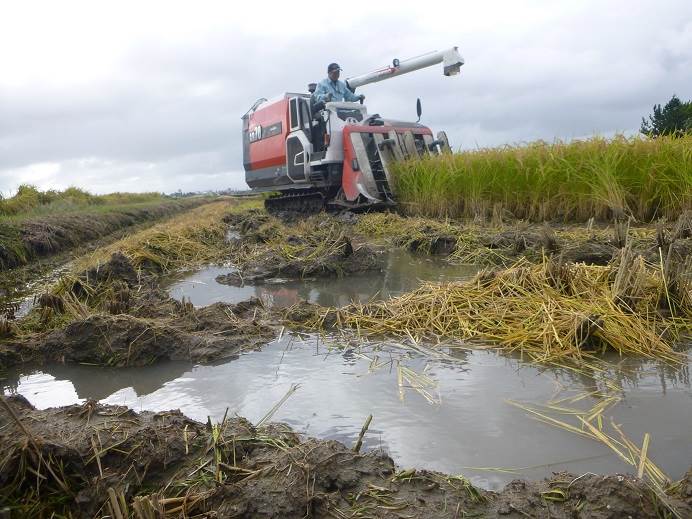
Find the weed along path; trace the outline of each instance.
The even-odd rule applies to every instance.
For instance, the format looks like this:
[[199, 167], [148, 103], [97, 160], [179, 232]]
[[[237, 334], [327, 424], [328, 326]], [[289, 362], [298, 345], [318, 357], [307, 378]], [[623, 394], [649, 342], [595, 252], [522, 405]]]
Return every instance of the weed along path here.
[[688, 241], [692, 240], [692, 220], [686, 216], [658, 228], [597, 224], [562, 226], [464, 223], [380, 214], [272, 218], [259, 208], [258, 201], [208, 204], [120, 240], [74, 262], [21, 319], [3, 320], [0, 329], [0, 377], [4, 395], [0, 409], [0, 441], [9, 448], [0, 463], [0, 505], [13, 511], [141, 518], [203, 514], [242, 517], [677, 517], [692, 516], [692, 430], [689, 341], [692, 315]]

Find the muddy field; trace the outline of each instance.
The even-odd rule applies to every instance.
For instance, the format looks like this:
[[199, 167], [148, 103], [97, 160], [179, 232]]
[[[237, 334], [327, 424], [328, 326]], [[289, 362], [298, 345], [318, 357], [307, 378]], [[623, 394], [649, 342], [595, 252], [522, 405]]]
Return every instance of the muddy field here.
[[[306, 281], [355, 279], [367, 273], [388, 277], [387, 261], [391, 250], [404, 250], [448, 264], [472, 266], [479, 274], [472, 280], [483, 294], [513, 284], [542, 283], [536, 293], [557, 293], [567, 301], [614, 297], [612, 304], [598, 307], [598, 316], [587, 305], [560, 315], [560, 299], [548, 300], [557, 306], [547, 313], [553, 339], [538, 333], [536, 343], [569, 343], [564, 362], [595, 361], [605, 350], [663, 358], [674, 367], [688, 353], [682, 345], [691, 329], [690, 253], [692, 249], [692, 215], [686, 213], [678, 221], [645, 227], [630, 223], [566, 225], [434, 221], [385, 213], [272, 217], [257, 209], [230, 204], [225, 214], [213, 213], [208, 224], [196, 217], [194, 233], [176, 228], [176, 239], [132, 241], [122, 252], [112, 250], [95, 264], [79, 263], [83, 270], [67, 269], [53, 285], [36, 289], [33, 307], [25, 317], [0, 319], [0, 372], [32, 365], [79, 364], [126, 368], [172, 361], [213, 364], [262, 347], [285, 334], [305, 329], [363, 340], [372, 336], [409, 336], [417, 354], [435, 353], [436, 340], [497, 337], [515, 351], [512, 341], [529, 344], [533, 337], [520, 339], [510, 317], [498, 317], [491, 329], [469, 317], [464, 334], [435, 331], [431, 336], [428, 322], [418, 334], [412, 323], [397, 329], [406, 301], [410, 301], [417, 283], [404, 283], [391, 302], [374, 290], [372, 296], [385, 302], [332, 308], [325, 299], [306, 303], [311, 296], [297, 288], [288, 305], [274, 305], [261, 294], [283, 297]], [[0, 464], [1, 506], [18, 516], [70, 512], [77, 516], [154, 517], [158, 514], [230, 517], [670, 517], [692, 515], [692, 484], [689, 471], [680, 483], [662, 485], [644, 452], [630, 449], [634, 463], [646, 468], [643, 478], [560, 473], [542, 482], [514, 481], [497, 493], [477, 487], [461, 476], [397, 468], [391, 458], [376, 449], [360, 455], [341, 443], [302, 437], [285, 426], [256, 427], [240, 417], [201, 424], [176, 412], [138, 414], [126, 408], [101, 405], [94, 401], [55, 409], [39, 410], [19, 396], [3, 399], [0, 428], [3, 445], [11, 445]], [[200, 304], [170, 296], [167, 279], [186, 266], [199, 268], [209, 257], [222, 266], [213, 281], [233, 289], [252, 287], [260, 297]], [[580, 270], [591, 265], [613, 270], [585, 271], [588, 280], [608, 284], [603, 291], [580, 295]], [[625, 350], [620, 343], [640, 338], [657, 335], [661, 348]], [[497, 301], [481, 310], [468, 301], [470, 315], [486, 315]], [[542, 277], [531, 277], [530, 271], [542, 265]], [[631, 328], [609, 329], [611, 320]], [[410, 376], [413, 386], [424, 379]], [[541, 355], [526, 354], [538, 363]]]
[[123, 254], [115, 253], [107, 263], [85, 273], [73, 282], [69, 293], [71, 297], [92, 297], [92, 309], [80, 308], [82, 315], [74, 319], [67, 317], [63, 326], [61, 322], [71, 301], [46, 292], [37, 298], [37, 307], [25, 320], [28, 326], [54, 328], [48, 332], [23, 334], [10, 320], [5, 340], [0, 346], [0, 366], [8, 367], [17, 363], [54, 361], [85, 363], [109, 366], [140, 366], [163, 360], [189, 360], [197, 362], [208, 362], [235, 355], [243, 349], [257, 347], [274, 335], [274, 331], [263, 320], [264, 311], [258, 300], [232, 305], [219, 303], [199, 309], [171, 298], [160, 288], [156, 277], [135, 271], [130, 261]]

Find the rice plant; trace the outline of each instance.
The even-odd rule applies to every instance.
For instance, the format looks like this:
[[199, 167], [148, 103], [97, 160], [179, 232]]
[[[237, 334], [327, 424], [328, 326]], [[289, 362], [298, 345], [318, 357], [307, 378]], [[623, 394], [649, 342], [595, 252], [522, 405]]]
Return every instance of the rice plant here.
[[482, 149], [400, 162], [393, 169], [398, 200], [407, 214], [437, 217], [460, 217], [487, 220], [500, 210], [517, 218], [538, 221], [550, 220], [585, 221], [593, 217], [599, 220], [630, 217], [646, 222], [664, 217], [675, 220], [684, 210], [692, 208], [692, 135], [680, 138], [664, 137], [655, 139], [619, 136], [612, 139], [597, 137], [586, 140], [550, 143], [539, 141], [524, 145]]

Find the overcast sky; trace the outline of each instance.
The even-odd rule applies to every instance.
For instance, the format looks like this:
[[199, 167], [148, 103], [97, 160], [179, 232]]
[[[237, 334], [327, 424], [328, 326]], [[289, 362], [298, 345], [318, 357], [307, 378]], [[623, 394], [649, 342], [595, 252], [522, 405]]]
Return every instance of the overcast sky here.
[[621, 132], [634, 133], [654, 103], [664, 103], [675, 93], [684, 100], [692, 98], [692, 3], [688, 0], [631, 0], [424, 2], [388, 1], [306, 2], [187, 2], [159, 1], [62, 2], [4, 1], [0, 13], [0, 191], [6, 196], [26, 181], [43, 189], [79, 186], [94, 192], [200, 190], [245, 187], [241, 153], [240, 117], [257, 98], [274, 96], [284, 91], [305, 91], [307, 83], [324, 78], [328, 62], [340, 62], [344, 78], [429, 51], [457, 45], [466, 61], [460, 76], [444, 77], [439, 66], [362, 88], [370, 112], [407, 120], [415, 119], [415, 99], [422, 98], [423, 122], [434, 130], [447, 129], [453, 147], [469, 148]]

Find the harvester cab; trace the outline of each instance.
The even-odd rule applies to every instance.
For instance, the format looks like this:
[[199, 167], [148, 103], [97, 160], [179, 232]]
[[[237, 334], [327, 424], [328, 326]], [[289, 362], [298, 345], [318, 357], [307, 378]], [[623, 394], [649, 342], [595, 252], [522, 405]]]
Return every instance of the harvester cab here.
[[[286, 210], [305, 212], [315, 212], [327, 208], [364, 209], [394, 205], [396, 200], [390, 171], [393, 161], [450, 150], [445, 132], [439, 132], [435, 140], [429, 128], [417, 122], [404, 122], [384, 118], [377, 114], [369, 114], [365, 104], [349, 102], [316, 102], [311, 94], [315, 89], [312, 83], [308, 93], [285, 93], [271, 100], [259, 99], [243, 117], [243, 156], [247, 184], [255, 191], [276, 193], [264, 201], [267, 208], [271, 212]], [[393, 60], [392, 65], [358, 77], [347, 79], [347, 86], [353, 91], [359, 87], [441, 63], [445, 75], [456, 75], [464, 62], [455, 47], [445, 51], [431, 53], [404, 61]], [[417, 104], [418, 119], [421, 114], [420, 99]]]

